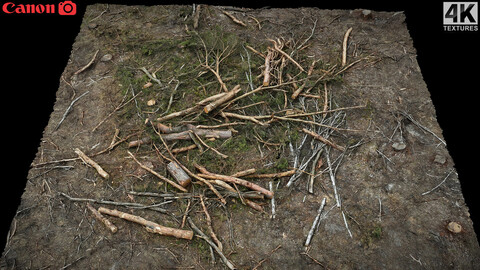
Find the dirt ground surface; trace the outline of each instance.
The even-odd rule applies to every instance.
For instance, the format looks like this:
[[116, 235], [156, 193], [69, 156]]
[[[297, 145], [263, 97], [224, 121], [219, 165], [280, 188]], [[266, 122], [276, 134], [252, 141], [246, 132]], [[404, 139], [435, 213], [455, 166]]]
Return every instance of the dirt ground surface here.
[[[31, 169], [21, 204], [13, 221], [1, 262], [1, 269], [225, 269], [228, 262], [239, 269], [480, 269], [480, 249], [452, 160], [446, 148], [430, 97], [416, 60], [416, 53], [406, 27], [404, 14], [361, 10], [321, 10], [313, 8], [255, 10], [208, 6], [153, 6], [123, 6], [98, 4], [88, 7], [68, 64], [61, 79], [55, 106]], [[175, 155], [192, 173], [199, 173], [193, 164], [200, 164], [210, 172], [227, 176], [253, 167], [260, 174], [285, 172], [296, 168], [294, 176], [262, 178], [246, 176], [242, 178], [274, 192], [274, 204], [270, 198], [249, 199], [264, 210], [258, 211], [244, 204], [251, 192], [239, 184], [231, 193], [214, 184], [226, 201], [226, 205], [202, 182], [195, 178], [184, 194], [139, 166], [128, 151], [143, 165], [170, 179], [166, 166], [170, 157], [155, 128], [158, 123], [173, 127], [189, 124], [214, 126], [227, 123], [226, 118], [235, 125], [220, 127], [233, 133], [229, 139], [206, 140], [194, 149]], [[209, 213], [213, 230], [221, 243], [227, 263], [199, 236], [187, 240], [151, 233], [138, 224], [115, 217], [108, 217], [119, 229], [113, 234], [91, 214], [85, 199], [93, 206], [120, 210], [169, 227], [191, 230], [186, 215], [210, 238], [203, 201]], [[215, 72], [220, 76], [229, 91], [239, 84], [241, 89], [237, 96], [261, 89], [227, 106], [221, 105], [208, 114], [200, 111], [165, 120], [158, 118], [193, 107], [200, 101], [223, 91]], [[110, 175], [107, 180], [77, 157], [76, 147], [98, 163]], [[265, 60], [270, 51], [272, 56], [271, 87], [262, 88]], [[326, 202], [309, 246], [304, 244], [324, 198]], [[191, 140], [166, 141], [169, 149], [191, 146]], [[312, 139], [303, 129], [313, 130], [338, 146]], [[223, 112], [251, 116], [267, 116], [253, 120], [222, 116]], [[342, 65], [343, 41], [348, 28], [352, 28], [347, 39], [346, 64]], [[146, 207], [113, 205], [108, 202], [137, 203]], [[144, 138], [147, 143], [129, 148], [129, 142]], [[290, 97], [299, 87], [304, 89], [297, 98]], [[314, 181], [311, 193], [307, 184], [313, 175]]]

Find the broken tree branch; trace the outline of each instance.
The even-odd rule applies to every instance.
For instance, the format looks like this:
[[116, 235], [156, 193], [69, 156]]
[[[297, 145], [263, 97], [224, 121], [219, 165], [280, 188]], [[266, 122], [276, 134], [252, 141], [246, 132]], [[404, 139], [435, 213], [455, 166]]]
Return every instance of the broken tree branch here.
[[113, 216], [137, 223], [145, 226], [148, 232], [155, 233], [162, 235], [171, 236], [178, 238], [190, 240], [193, 238], [193, 231], [173, 228], [163, 226], [151, 221], [145, 219], [139, 216], [134, 215], [122, 212], [115, 209], [109, 209], [101, 207], [97, 210], [101, 213]]
[[80, 149], [76, 148], [75, 147], [74, 151], [80, 158], [83, 161], [87, 164], [90, 165], [97, 170], [98, 173], [105, 179], [109, 179], [109, 174], [97, 163], [83, 153]]
[[204, 107], [204, 112], [208, 114], [210, 112], [222, 104], [231, 99], [240, 91], [241, 91], [240, 85], [236, 85], [233, 89], [221, 97], [215, 100], [209, 104]]
[[94, 54], [94, 55], [87, 65], [86, 65], [74, 73], [73, 75], [77, 75], [82, 72], [84, 71], [91, 66], [94, 62], [99, 51], [98, 49]]
[[252, 174], [244, 176], [247, 178], [270, 178], [268, 179], [274, 178], [278, 178], [290, 176], [294, 174], [296, 170], [294, 169], [287, 171], [278, 173], [262, 174]]

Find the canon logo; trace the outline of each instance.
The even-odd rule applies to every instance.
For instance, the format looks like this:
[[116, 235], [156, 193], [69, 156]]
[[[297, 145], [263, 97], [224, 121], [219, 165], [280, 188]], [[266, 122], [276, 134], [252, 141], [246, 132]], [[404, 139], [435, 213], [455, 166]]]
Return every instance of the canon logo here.
[[7, 2], [2, 5], [2, 11], [7, 14], [53, 14], [57, 13], [60, 15], [76, 15], [76, 4], [71, 1], [65, 1], [58, 3], [58, 7], [54, 4], [16, 4], [12, 2]]

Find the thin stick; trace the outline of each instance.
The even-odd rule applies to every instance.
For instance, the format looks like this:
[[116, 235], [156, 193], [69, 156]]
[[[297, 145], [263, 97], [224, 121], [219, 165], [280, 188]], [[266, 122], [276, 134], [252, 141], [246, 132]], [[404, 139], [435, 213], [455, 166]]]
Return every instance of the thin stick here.
[[186, 219], [188, 215], [189, 209], [191, 204], [191, 200], [188, 200], [187, 206], [183, 216], [181, 226], [180, 228], [183, 228], [185, 225]]
[[62, 192], [58, 193], [63, 196], [69, 200], [76, 202], [87, 202], [101, 204], [119, 206], [137, 208], [148, 209], [163, 213], [167, 213], [167, 210], [158, 207], [157, 208], [158, 204], [152, 205], [145, 205], [137, 203], [121, 202], [108, 201], [104, 200], [99, 200], [87, 198], [80, 198], [72, 197]]
[[264, 59], [265, 59], [266, 56], [252, 47], [248, 45], [246, 45], [244, 46], [250, 50]]
[[115, 209], [109, 209], [101, 207], [97, 210], [101, 213], [106, 214], [124, 219], [133, 222], [140, 224], [144, 226], [148, 232], [155, 233], [162, 235], [171, 236], [178, 238], [190, 240], [193, 238], [193, 231], [173, 228], [163, 226], [151, 221], [145, 219], [139, 216], [134, 215], [122, 212]]
[[309, 193], [313, 194], [314, 192], [313, 188], [314, 186], [314, 181], [316, 176], [315, 173], [316, 167], [320, 157], [323, 151], [323, 147], [317, 154], [314, 160], [312, 165], [311, 174], [309, 177], [308, 185], [307, 188]]
[[258, 185], [239, 178], [223, 175], [212, 173], [207, 171], [204, 167], [197, 164], [193, 165], [202, 173], [197, 175], [210, 179], [216, 179], [221, 180], [227, 182], [238, 184], [259, 192], [263, 194], [268, 198], [272, 198], [274, 193]]
[[317, 214], [311, 227], [307, 236], [307, 238], [304, 245], [307, 247], [309, 246], [314, 233], [318, 223], [320, 219], [320, 216], [322, 212], [326, 202], [326, 198], [323, 198], [323, 199], [319, 208], [317, 212]]
[[327, 139], [316, 133], [305, 128], [303, 128], [302, 131], [303, 132], [311, 136], [315, 139], [338, 150], [343, 152], [345, 151], [345, 147], [339, 145]]
[[242, 21], [233, 16], [232, 14], [226, 11], [222, 10], [222, 12], [226, 15], [234, 22], [242, 26], [246, 27], [247, 25]]
[[192, 131], [190, 131], [197, 139], [198, 141], [206, 147], [214, 152], [218, 155], [225, 159], [229, 157], [228, 156], [224, 154], [219, 152], [219, 151], [205, 143], [200, 137], [199, 135], [198, 137], [198, 134]]
[[99, 51], [98, 49], [94, 54], [94, 55], [87, 65], [86, 65], [74, 73], [74, 75], [78, 75], [80, 73], [84, 71], [91, 66], [96, 58], [97, 55]]
[[195, 128], [200, 129], [214, 129], [219, 128], [232, 126], [237, 125], [243, 125], [246, 123], [240, 122], [234, 122], [230, 123], [226, 123], [217, 125], [210, 126], [204, 125], [199, 125], [195, 126]]
[[109, 220], [105, 217], [93, 207], [88, 203], [87, 204], [87, 208], [93, 213], [94, 217], [100, 221], [113, 233], [117, 232], [118, 228]]
[[337, 191], [335, 181], [335, 177], [333, 173], [332, 165], [330, 159], [329, 151], [328, 150], [326, 156], [329, 172], [330, 177], [334, 191], [334, 194], [336, 202], [336, 206], [339, 207], [341, 206], [339, 197]]
[[[297, 114], [293, 114], [287, 115], [284, 117], [290, 118], [297, 117], [314, 116], [312, 115], [325, 114], [340, 111], [347, 110], [364, 108], [367, 106], [365, 105], [358, 105], [356, 106], [346, 107], [329, 110], [325, 110], [307, 113]], [[312, 97], [316, 97], [318, 96], [314, 96]], [[325, 104], [328, 103], [327, 101]]]
[[221, 112], [221, 116], [226, 118], [227, 117], [231, 117], [244, 120], [248, 120], [253, 122], [262, 126], [265, 126], [266, 124], [256, 119], [255, 118], [255, 117], [243, 115], [238, 114], [229, 112]]
[[[276, 214], [276, 209], [275, 209], [276, 207], [274, 195], [271, 199], [271, 219], [274, 219]], [[273, 193], [273, 183], [271, 180], [269, 183], [269, 188], [272, 193]]]
[[292, 175], [295, 174], [296, 170], [294, 169], [287, 171], [278, 173], [264, 174], [255, 174], [247, 175], [244, 177], [249, 178], [276, 178], [287, 177]]
[[423, 196], [428, 194], [432, 192], [442, 185], [454, 171], [453, 168], [447, 175], [440, 183], [430, 190], [425, 192], [421, 194]]
[[154, 175], [158, 178], [166, 182], [176, 188], [184, 192], [188, 192], [188, 190], [184, 188], [184, 187], [165, 177], [159, 174], [150, 168], [139, 162], [133, 154], [129, 151], [127, 151], [127, 152], [138, 165], [143, 169], [149, 172]]
[[342, 214], [345, 226], [348, 233], [351, 239], [352, 238], [353, 238], [352, 234], [350, 230], [345, 216], [344, 211], [342, 211]]
[[163, 86], [163, 85], [160, 80], [156, 78], [151, 74], [148, 71], [145, 67], [143, 67], [139, 69], [141, 70], [152, 80], [161, 86]]
[[209, 214], [206, 206], [203, 199], [203, 196], [200, 196], [200, 201], [204, 212], [206, 217], [206, 220], [209, 231], [209, 233], [212, 239], [221, 251], [223, 250], [223, 246], [221, 242], [219, 240], [213, 230], [211, 218]]
[[413, 118], [413, 117], [405, 112], [401, 111], [399, 112], [406, 117], [413, 123], [425, 131], [429, 133], [439, 140], [442, 144], [446, 146], [446, 142], [438, 136], [433, 132], [427, 128], [422, 125], [414, 119]]
[[263, 195], [259, 194], [241, 194], [234, 188], [221, 180], [210, 180], [209, 182], [213, 183], [228, 190], [232, 194], [228, 194], [234, 196], [241, 198], [243, 198], [242, 203], [244, 203], [248, 206], [260, 212], [263, 212], [263, 207], [245, 197], [248, 197], [256, 199], [264, 199]]
[[56, 131], [65, 119], [68, 114], [71, 110], [73, 106], [78, 100], [90, 92], [88, 91], [87, 91], [72, 101], [64, 113], [61, 120], [59, 122], [55, 128], [54, 131]]
[[75, 147], [74, 151], [85, 163], [90, 165], [97, 170], [98, 173], [105, 179], [109, 179], [109, 174], [97, 163], [83, 153], [80, 149], [76, 148]]
[[342, 59], [342, 66], [343, 68], [346, 64], [347, 58], [347, 52], [348, 38], [353, 28], [351, 26], [346, 32], [343, 40], [343, 44]]
[[234, 270], [232, 269], [236, 269], [234, 265], [228, 260], [216, 244], [209, 240], [208, 236], [204, 233], [195, 225], [190, 217], [188, 217], [187, 220], [190, 226], [199, 236], [201, 238], [209, 244], [217, 253], [228, 268]]
[[131, 101], [137, 99], [135, 98], [144, 92], [140, 92], [133, 96], [131, 99], [124, 103], [120, 103], [116, 108], [93, 128], [92, 131], [93, 132], [99, 127], [108, 119], [116, 112], [131, 102]]
[[331, 129], [337, 131], [342, 131], [359, 132], [363, 132], [363, 130], [350, 129], [346, 129], [334, 127], [332, 126], [326, 125], [316, 122], [305, 120], [293, 118], [284, 117], [276, 116], [270, 116], [274, 119], [282, 120], [287, 121], [300, 122], [314, 125]]

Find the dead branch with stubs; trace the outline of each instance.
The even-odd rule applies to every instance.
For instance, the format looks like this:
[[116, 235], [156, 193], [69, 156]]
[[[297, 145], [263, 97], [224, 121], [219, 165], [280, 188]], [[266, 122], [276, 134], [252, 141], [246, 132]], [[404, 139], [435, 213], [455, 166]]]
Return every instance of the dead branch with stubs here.
[[145, 226], [145, 229], [149, 232], [158, 234], [162, 235], [171, 236], [178, 238], [190, 240], [193, 238], [193, 231], [173, 228], [163, 226], [151, 221], [145, 219], [139, 216], [134, 215], [122, 212], [115, 209], [111, 209], [100, 207], [97, 212], [120, 218]]

